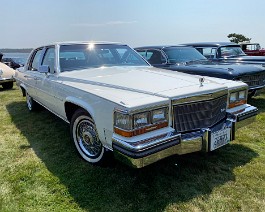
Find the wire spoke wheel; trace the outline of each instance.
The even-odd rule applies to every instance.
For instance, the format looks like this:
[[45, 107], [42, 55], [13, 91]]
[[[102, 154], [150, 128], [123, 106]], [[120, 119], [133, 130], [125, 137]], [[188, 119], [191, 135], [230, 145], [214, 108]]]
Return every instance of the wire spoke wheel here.
[[70, 129], [71, 131], [72, 138], [78, 151], [82, 158], [91, 163], [96, 163], [100, 162], [103, 157], [104, 152], [104, 148], [98, 136], [98, 135], [94, 121], [91, 118], [86, 111], [80, 109], [75, 112], [75, 113], [72, 118]]

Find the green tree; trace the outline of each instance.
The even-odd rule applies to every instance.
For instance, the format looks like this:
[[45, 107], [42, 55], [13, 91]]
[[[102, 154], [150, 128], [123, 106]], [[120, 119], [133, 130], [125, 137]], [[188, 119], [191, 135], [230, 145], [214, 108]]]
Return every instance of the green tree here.
[[231, 33], [227, 36], [231, 42], [239, 43], [240, 42], [244, 42], [248, 41], [248, 42], [252, 39], [250, 38], [249, 38], [243, 35], [244, 34]]

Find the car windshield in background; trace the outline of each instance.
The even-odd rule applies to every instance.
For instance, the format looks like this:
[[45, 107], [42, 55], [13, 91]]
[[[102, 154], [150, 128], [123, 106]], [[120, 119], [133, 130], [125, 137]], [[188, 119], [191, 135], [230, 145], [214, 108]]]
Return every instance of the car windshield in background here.
[[170, 63], [183, 63], [192, 61], [207, 60], [205, 57], [194, 48], [182, 47], [170, 47], [168, 48], [164, 48], [163, 50], [166, 54]]
[[218, 51], [218, 52], [221, 58], [222, 57], [234, 57], [239, 56], [246, 55], [240, 47], [234, 46], [226, 46], [224, 47], [220, 47]]
[[60, 45], [60, 55], [59, 53], [60, 60], [60, 67], [61, 71], [69, 71], [88, 68], [94, 67], [109, 66], [149, 66], [142, 58], [142, 57], [126, 45], [106, 44], [78, 44], [74, 45]]

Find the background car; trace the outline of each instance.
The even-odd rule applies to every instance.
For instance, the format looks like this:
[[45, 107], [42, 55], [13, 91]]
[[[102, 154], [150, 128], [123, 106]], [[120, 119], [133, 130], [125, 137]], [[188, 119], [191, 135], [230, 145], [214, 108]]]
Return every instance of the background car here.
[[26, 59], [27, 58], [14, 57], [10, 58], [12, 57], [3, 57], [2, 60], [2, 62], [9, 66], [10, 67], [14, 69], [16, 69], [24, 66]]
[[237, 63], [260, 64], [265, 65], [265, 56], [248, 56], [248, 55], [244, 53], [239, 44], [234, 43], [230, 42], [201, 42], [197, 43], [187, 43], [183, 45], [185, 45], [194, 47], [203, 55], [208, 59], [214, 61], [218, 61], [236, 63]]
[[14, 73], [15, 75], [14, 69], [11, 68], [3, 63], [0, 62], [0, 85], [5, 89], [9, 89], [13, 88], [13, 82], [15, 81], [14, 78]]
[[170, 70], [184, 72], [184, 73], [215, 77], [220, 78], [234, 80], [239, 80], [244, 82], [249, 85], [249, 97], [259, 93], [258, 91], [265, 87], [265, 68], [260, 65], [240, 64], [234, 64], [222, 62], [216, 62], [210, 61], [196, 50], [195, 48], [186, 46], [179, 45], [177, 46], [156, 46], [138, 47], [134, 49], [139, 53], [153, 66]]
[[254, 56], [265, 56], [265, 49], [262, 49], [259, 43], [247, 43], [243, 42], [245, 43], [240, 43], [240, 45], [242, 49], [247, 55]]

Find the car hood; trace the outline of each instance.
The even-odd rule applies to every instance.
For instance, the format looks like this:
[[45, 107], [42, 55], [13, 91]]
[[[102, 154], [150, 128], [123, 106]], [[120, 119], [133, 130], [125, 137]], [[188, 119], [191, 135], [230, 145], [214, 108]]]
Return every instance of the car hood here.
[[263, 72], [265, 73], [265, 67], [264, 67], [260, 65], [253, 65], [238, 63], [238, 64], [219, 62], [221, 63], [211, 62], [204, 62], [204, 63], [188, 65], [187, 66], [186, 64], [187, 68], [193, 67], [191, 68], [208, 69], [209, 69], [213, 71], [231, 75], [235, 77], [236, 76], [247, 75], [251, 74], [255, 74]]
[[249, 62], [264, 63], [265, 63], [265, 56], [247, 56], [243, 55], [245, 56], [240, 56], [234, 57], [222, 58], [225, 60], [237, 61], [240, 62], [240, 61], [245, 62], [243, 61]]
[[130, 93], [137, 93], [147, 95], [156, 96], [162, 98], [171, 98], [185, 96], [196, 95], [227, 89], [226, 85], [217, 83], [209, 79], [204, 82], [204, 86], [201, 86], [199, 80], [200, 76], [190, 75], [178, 72], [174, 72], [150, 67], [130, 67], [106, 67], [86, 69], [60, 73], [59, 79], [61, 79], [62, 83], [66, 84], [70, 86], [91, 92], [97, 92], [97, 96], [100, 90], [101, 91], [109, 92], [111, 89], [112, 93], [116, 90], [128, 91], [128, 95], [123, 98], [128, 100], [130, 97]]

